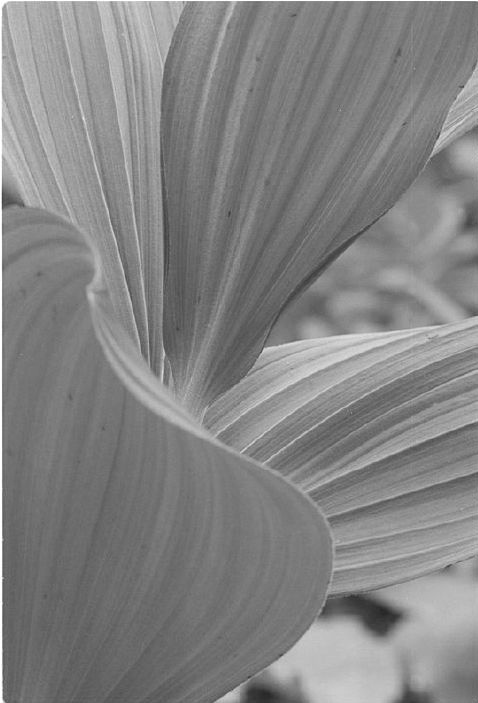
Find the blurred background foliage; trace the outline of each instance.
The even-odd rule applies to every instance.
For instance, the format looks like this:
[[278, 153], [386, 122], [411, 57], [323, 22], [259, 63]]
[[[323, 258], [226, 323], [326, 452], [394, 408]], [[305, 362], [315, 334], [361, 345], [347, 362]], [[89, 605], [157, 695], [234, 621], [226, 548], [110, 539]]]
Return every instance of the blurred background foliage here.
[[[278, 663], [220, 701], [227, 703], [478, 703], [478, 563], [477, 559], [448, 568], [442, 573], [369, 594], [329, 600], [316, 624]], [[270, 333], [268, 345], [338, 334], [384, 331], [454, 322], [478, 314], [478, 130], [474, 130], [433, 158], [416, 182], [394, 208], [347, 250], [305, 293], [285, 310]]]
[[340, 334], [381, 331], [453, 322], [478, 313], [478, 130], [462, 138], [432, 159], [419, 178], [395, 206], [360, 238], [298, 299], [289, 306], [278, 320], [268, 340], [269, 345], [309, 338]]

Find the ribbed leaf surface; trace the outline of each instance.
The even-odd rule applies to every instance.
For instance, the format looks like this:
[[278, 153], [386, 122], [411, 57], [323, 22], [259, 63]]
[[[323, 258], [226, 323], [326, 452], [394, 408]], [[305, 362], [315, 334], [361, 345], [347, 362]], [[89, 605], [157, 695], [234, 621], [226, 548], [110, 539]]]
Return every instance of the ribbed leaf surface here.
[[162, 127], [168, 217], [165, 340], [177, 390], [196, 411], [233, 384], [253, 365], [270, 327], [283, 306], [315, 278], [353, 238], [387, 210], [413, 181], [429, 156], [451, 104], [473, 70], [477, 54], [477, 7], [470, 3], [209, 2], [192, 4], [183, 11], [165, 66]]
[[155, 371], [161, 373], [162, 359], [161, 322], [162, 316], [163, 224], [160, 166], [160, 107], [163, 63], [183, 3], [149, 3], [17, 2], [5, 6], [3, 30], [4, 156], [22, 191], [26, 204], [43, 207], [67, 216], [94, 238], [103, 257], [104, 269], [117, 314], [132, 338], [136, 340]]
[[[4, 608], [5, 700], [18, 703], [210, 703], [289, 649], [311, 623], [325, 598], [331, 570], [331, 536], [324, 519], [307, 497], [271, 471], [221, 445], [188, 417], [164, 391], [110, 311], [100, 269], [89, 291], [90, 307], [84, 290], [93, 276], [93, 260], [77, 231], [57, 217], [40, 211], [11, 207], [4, 216], [5, 235], [4, 310], [5, 353], [4, 408]], [[114, 374], [95, 335], [89, 307], [108, 357], [114, 361]], [[117, 373], [126, 381], [133, 394], [122, 386]]]
[[371, 589], [423, 574], [474, 554], [477, 548], [478, 430], [478, 374], [477, 361], [478, 319], [457, 324], [422, 330], [334, 338], [299, 342], [265, 350], [248, 376], [211, 407], [206, 417], [207, 426], [223, 441], [280, 472], [306, 491], [319, 504], [330, 521], [337, 547], [332, 592], [341, 593]]
[[476, 67], [472, 75], [455, 100], [448, 114], [437, 142], [434, 148], [433, 154], [437, 153], [478, 124], [478, 67]]

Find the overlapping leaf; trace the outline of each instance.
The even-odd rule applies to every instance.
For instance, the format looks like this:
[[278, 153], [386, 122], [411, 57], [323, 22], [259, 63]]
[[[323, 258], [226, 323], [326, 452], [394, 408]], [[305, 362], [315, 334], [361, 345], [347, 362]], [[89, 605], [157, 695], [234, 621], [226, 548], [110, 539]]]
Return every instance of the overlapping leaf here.
[[159, 122], [163, 63], [183, 3], [49, 3], [9, 3], [5, 8], [3, 38], [4, 156], [21, 189], [26, 203], [64, 214], [94, 237], [105, 262], [105, 272], [116, 313], [155, 371], [161, 374], [162, 356], [161, 326], [162, 310], [162, 218]]
[[[13, 3], [5, 9], [5, 155], [12, 174], [10, 202], [45, 205], [78, 223], [95, 244], [97, 272], [86, 301], [85, 290], [93, 271], [93, 258], [73, 226], [39, 211], [9, 209], [6, 218], [5, 592], [7, 696], [25, 703], [138, 703], [211, 701], [274, 659], [304, 631], [325, 597], [331, 566], [330, 536], [322, 514], [283, 478], [217, 442], [165, 393], [151, 370], [162, 376], [162, 184], [167, 212], [167, 341], [177, 391], [197, 413], [250, 367], [278, 310], [402, 193], [425, 162], [450, 104], [473, 68], [475, 7], [462, 4], [196, 3], [184, 15], [168, 66], [163, 131], [165, 183], [160, 180], [159, 100], [163, 59], [181, 4], [151, 3]], [[295, 480], [329, 512], [339, 544], [334, 592], [370, 587], [418, 573], [470, 552], [471, 493], [469, 332], [463, 327], [453, 342], [448, 329], [433, 340], [408, 333], [365, 340], [328, 340], [325, 347], [287, 347], [271, 357], [272, 376], [263, 363], [211, 410], [208, 420], [216, 432]], [[261, 414], [270, 401], [254, 394], [257, 379], [275, 396], [267, 425]], [[296, 371], [295, 355], [306, 361], [305, 371]], [[244, 406], [244, 388], [258, 406]]]
[[437, 153], [478, 124], [478, 67], [476, 67], [472, 75], [455, 100], [448, 114], [439, 137], [434, 148], [433, 154]]
[[[100, 268], [89, 290], [89, 306], [85, 289], [93, 274], [93, 259], [77, 231], [63, 220], [41, 211], [10, 207], [5, 214], [4, 330], [5, 334], [4, 523], [5, 700], [27, 703], [134, 703], [212, 701], [279, 656], [311, 623], [325, 596], [331, 569], [330, 536], [325, 522], [310, 500], [277, 475], [218, 443], [169, 398], [113, 315]], [[116, 373], [111, 368], [94, 333], [94, 325]], [[128, 384], [127, 392], [117, 374]]]
[[162, 130], [168, 217], [165, 340], [178, 393], [198, 413], [206, 403], [235, 383], [251, 366], [260, 351], [269, 328], [282, 307], [308, 284], [358, 234], [394, 203], [419, 172], [431, 152], [449, 107], [472, 71], [476, 57], [477, 7], [458, 3], [193, 3], [182, 13], [165, 67]]
[[469, 556], [476, 552], [478, 468], [477, 456], [478, 422], [478, 382], [477, 355], [478, 323], [477, 319], [440, 328], [299, 342], [265, 350], [249, 375], [211, 407], [206, 417], [207, 424], [220, 439], [289, 477], [318, 503], [331, 522], [336, 545], [332, 593], [345, 593], [378, 587], [423, 574]]

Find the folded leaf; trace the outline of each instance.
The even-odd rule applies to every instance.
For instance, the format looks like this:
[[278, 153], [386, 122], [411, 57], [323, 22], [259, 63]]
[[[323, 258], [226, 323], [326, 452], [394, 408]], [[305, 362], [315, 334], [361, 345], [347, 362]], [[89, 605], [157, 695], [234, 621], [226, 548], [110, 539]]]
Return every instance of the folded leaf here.
[[[331, 542], [326, 522], [311, 501], [285, 480], [216, 441], [167, 395], [113, 315], [100, 268], [86, 296], [94, 261], [77, 231], [62, 219], [38, 210], [10, 207], [4, 212], [5, 256], [4, 556], [5, 700], [21, 703], [186, 703], [212, 701], [272, 661], [295, 642], [313, 620], [325, 596], [331, 569]], [[95, 335], [95, 328], [115, 368], [114, 373]], [[126, 380], [130, 390], [125, 390], [116, 373]]]
[[359, 233], [391, 207], [420, 171], [430, 153], [451, 104], [472, 71], [477, 55], [476, 33], [478, 8], [468, 3], [424, 3], [206, 2], [187, 5], [178, 25], [166, 63], [162, 109], [162, 132], [167, 215], [167, 239], [165, 341], [177, 392], [200, 414], [202, 406], [238, 381], [256, 360], [270, 327], [285, 304], [313, 280]]
[[7, 207], [10, 205], [16, 205], [23, 206], [24, 204], [23, 197], [20, 191], [20, 189], [8, 165], [3, 157], [2, 162], [2, 208]]
[[40, 206], [67, 216], [94, 238], [103, 258], [104, 272], [117, 314], [156, 372], [162, 372], [162, 217], [159, 120], [163, 62], [183, 3], [63, 3], [16, 2], [5, 7], [3, 36], [4, 148], [5, 158], [20, 186], [26, 204]]
[[287, 476], [319, 504], [331, 523], [336, 545], [332, 593], [344, 593], [372, 589], [429, 572], [476, 553], [478, 466], [478, 391], [477, 346], [478, 318], [464, 322], [430, 329], [366, 335], [355, 335], [289, 344], [265, 350], [248, 376], [211, 407], [206, 416], [207, 426], [222, 440]]
[[439, 137], [433, 151], [433, 155], [437, 153], [478, 124], [478, 67], [476, 67], [473, 73], [461, 91], [452, 105], [446, 119]]

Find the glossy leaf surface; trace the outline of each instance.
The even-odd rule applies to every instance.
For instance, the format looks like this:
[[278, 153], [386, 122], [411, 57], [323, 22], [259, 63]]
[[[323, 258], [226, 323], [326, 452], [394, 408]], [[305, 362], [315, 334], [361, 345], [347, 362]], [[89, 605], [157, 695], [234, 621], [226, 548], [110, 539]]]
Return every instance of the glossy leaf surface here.
[[412, 578], [473, 555], [476, 551], [478, 468], [478, 380], [477, 357], [478, 319], [439, 328], [367, 335], [355, 335], [293, 343], [265, 350], [248, 376], [213, 405], [205, 418], [209, 428], [223, 441], [279, 471], [307, 492], [319, 504], [330, 521], [337, 546], [331, 593], [344, 593], [370, 589]]
[[168, 222], [167, 231], [165, 346], [169, 356], [177, 391], [196, 412], [239, 379], [257, 359], [269, 329], [282, 308], [320, 273], [356, 236], [393, 205], [426, 163], [452, 102], [471, 73], [476, 59], [477, 8], [465, 3], [245, 3], [192, 3], [183, 11], [166, 63], [163, 97], [162, 135]]
[[[41, 211], [12, 207], [5, 210], [4, 330], [5, 334], [4, 527], [5, 700], [21, 703], [135, 703], [212, 701], [278, 657], [297, 640], [313, 620], [324, 599], [330, 576], [332, 554], [328, 525], [311, 501], [282, 478], [222, 445], [189, 418], [160, 385], [112, 313], [97, 256], [95, 280], [85, 293], [94, 271], [93, 258], [78, 232], [63, 220]], [[94, 332], [95, 328], [116, 373], [112, 369]], [[117, 374], [129, 385], [126, 391]]]

